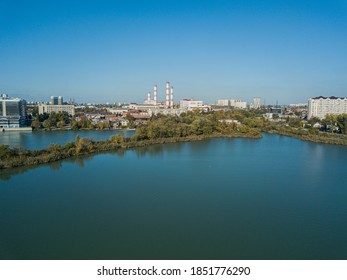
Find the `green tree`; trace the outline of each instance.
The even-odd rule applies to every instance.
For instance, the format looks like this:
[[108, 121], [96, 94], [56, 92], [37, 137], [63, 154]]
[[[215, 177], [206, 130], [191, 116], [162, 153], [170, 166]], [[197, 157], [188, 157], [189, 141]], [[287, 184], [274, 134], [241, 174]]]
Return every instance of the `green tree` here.
[[57, 127], [62, 128], [65, 126], [65, 121], [64, 120], [60, 120], [59, 122], [58, 120]]
[[80, 138], [79, 135], [76, 135], [75, 141], [76, 149], [76, 154], [78, 154], [83, 150], [84, 146], [83, 139]]
[[48, 119], [44, 121], [43, 124], [44, 127], [50, 129], [52, 126], [52, 122]]
[[100, 120], [97, 124], [99, 130], [103, 130], [104, 128], [104, 123], [101, 121]]
[[347, 134], [347, 114], [341, 114], [336, 116], [336, 123], [339, 128], [340, 132], [343, 134]]
[[125, 142], [124, 135], [123, 133], [119, 133], [110, 137], [110, 141], [117, 144], [121, 144]]
[[40, 127], [41, 129], [41, 122], [37, 119], [33, 121], [32, 120], [31, 126], [33, 129], [38, 130]]

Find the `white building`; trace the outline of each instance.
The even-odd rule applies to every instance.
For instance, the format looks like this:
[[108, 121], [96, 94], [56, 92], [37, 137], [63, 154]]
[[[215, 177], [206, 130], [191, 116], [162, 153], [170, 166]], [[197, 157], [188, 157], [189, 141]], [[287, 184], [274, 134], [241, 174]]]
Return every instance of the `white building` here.
[[218, 101], [217, 99], [217, 104], [215, 105], [220, 106], [229, 106], [229, 100], [227, 99], [219, 99]]
[[149, 104], [142, 104], [130, 103], [128, 107], [129, 109], [138, 110], [146, 111], [150, 109], [153, 109], [151, 110], [158, 108], [158, 106], [157, 105]]
[[247, 102], [244, 102], [238, 99], [234, 99], [230, 100], [230, 106], [236, 108], [242, 109], [246, 109], [247, 107]]
[[308, 119], [313, 118], [311, 117], [316, 117], [320, 119], [324, 119], [327, 114], [347, 114], [347, 98], [342, 98], [331, 96], [333, 97], [325, 97], [322, 96], [318, 97], [309, 99], [308, 104]]
[[156, 109], [149, 109], [148, 112], [150, 116], [159, 114], [166, 115], [174, 115], [178, 116], [182, 114], [183, 113], [185, 113], [189, 110], [185, 109], [173, 109], [160, 108]]
[[203, 101], [199, 100], [187, 99], [182, 99], [184, 100], [180, 100], [180, 109], [192, 110], [196, 108], [202, 108], [203, 106]]
[[251, 107], [254, 109], [259, 109], [261, 106], [261, 99], [259, 98], [254, 98], [253, 101], [253, 103]]
[[294, 108], [306, 107], [307, 105], [307, 103], [297, 103], [293, 104], [289, 104], [289, 107], [296, 107]]
[[116, 108], [107, 108], [106, 110], [112, 114], [119, 115], [123, 115], [123, 113], [128, 111], [128, 109]]
[[38, 106], [39, 114], [49, 113], [47, 114], [49, 114], [53, 112], [66, 112], [70, 115], [74, 116], [75, 114], [75, 106], [73, 105], [49, 105], [41, 104]]

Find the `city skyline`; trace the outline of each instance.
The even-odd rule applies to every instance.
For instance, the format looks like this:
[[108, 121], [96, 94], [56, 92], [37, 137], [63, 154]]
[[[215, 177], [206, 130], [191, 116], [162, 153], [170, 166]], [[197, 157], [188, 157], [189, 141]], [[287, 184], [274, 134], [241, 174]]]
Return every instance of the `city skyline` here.
[[347, 41], [344, 35], [347, 26], [347, 1], [268, 1], [260, 3], [255, 1], [96, 1], [46, 3], [42, 1], [19, 2], [13, 1], [3, 1], [0, 5], [0, 60], [2, 64], [0, 71], [0, 92], [34, 101], [46, 100], [52, 95], [64, 95], [66, 99], [73, 98], [78, 102], [125, 102], [132, 101], [141, 103], [154, 84], [158, 84], [158, 101], [165, 100], [165, 81], [169, 79], [175, 86], [176, 101], [187, 97], [201, 99], [208, 103], [213, 103], [218, 99], [238, 98], [250, 103], [254, 97], [261, 97], [268, 104], [283, 104], [307, 102], [309, 98], [317, 96], [346, 96], [347, 61], [343, 59]]

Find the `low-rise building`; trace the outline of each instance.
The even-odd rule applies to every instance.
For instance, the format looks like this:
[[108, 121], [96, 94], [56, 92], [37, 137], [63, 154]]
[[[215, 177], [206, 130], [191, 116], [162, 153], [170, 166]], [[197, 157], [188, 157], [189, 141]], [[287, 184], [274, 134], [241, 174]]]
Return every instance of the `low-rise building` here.
[[129, 109], [139, 110], [144, 111], [148, 111], [146, 110], [158, 108], [158, 106], [157, 105], [149, 104], [142, 104], [130, 103], [129, 105]]
[[128, 111], [128, 109], [120, 108], [107, 108], [107, 111], [112, 114], [121, 115], [123, 115], [123, 113]]
[[41, 104], [38, 106], [39, 114], [49, 113], [47, 114], [49, 114], [53, 112], [57, 112], [55, 113], [62, 112], [67, 112], [69, 115], [74, 116], [75, 114], [75, 106], [73, 105], [51, 105]]
[[178, 108], [176, 109], [172, 109], [160, 108], [162, 109], [158, 109], [148, 110], [148, 112], [150, 116], [159, 114], [166, 115], [179, 116], [179, 115], [188, 111], [187, 109], [182, 109]]

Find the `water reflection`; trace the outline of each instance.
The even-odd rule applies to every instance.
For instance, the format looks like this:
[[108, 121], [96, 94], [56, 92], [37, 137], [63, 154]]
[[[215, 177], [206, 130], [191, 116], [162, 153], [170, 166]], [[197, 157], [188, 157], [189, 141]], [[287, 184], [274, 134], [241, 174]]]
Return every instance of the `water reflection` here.
[[157, 144], [144, 147], [140, 147], [132, 149], [135, 153], [138, 158], [141, 158], [147, 155], [153, 157], [162, 157], [164, 154], [164, 150], [170, 152], [170, 150], [174, 150], [177, 152], [183, 148], [183, 143], [169, 143], [167, 144]]
[[86, 156], [73, 157], [66, 159], [49, 163], [45, 164], [36, 165], [19, 167], [9, 169], [5, 169], [0, 171], [0, 180], [5, 180], [5, 181], [9, 180], [14, 176], [16, 176], [24, 173], [28, 171], [44, 167], [48, 167], [52, 170], [57, 171], [61, 169], [65, 162], [66, 163], [70, 163], [74, 164], [75, 163], [81, 168], [83, 168], [86, 161], [90, 161], [93, 159], [94, 155], [84, 155]]

